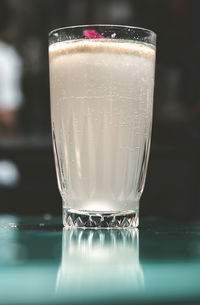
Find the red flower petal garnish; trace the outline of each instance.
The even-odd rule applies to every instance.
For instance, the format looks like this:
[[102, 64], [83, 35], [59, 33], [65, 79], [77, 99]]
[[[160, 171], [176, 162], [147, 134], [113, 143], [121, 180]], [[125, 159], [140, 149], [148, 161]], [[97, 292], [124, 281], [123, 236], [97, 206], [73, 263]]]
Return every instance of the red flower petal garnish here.
[[85, 37], [86, 38], [98, 38], [99, 39], [104, 38], [104, 37], [94, 30], [85, 30], [84, 29], [83, 34]]

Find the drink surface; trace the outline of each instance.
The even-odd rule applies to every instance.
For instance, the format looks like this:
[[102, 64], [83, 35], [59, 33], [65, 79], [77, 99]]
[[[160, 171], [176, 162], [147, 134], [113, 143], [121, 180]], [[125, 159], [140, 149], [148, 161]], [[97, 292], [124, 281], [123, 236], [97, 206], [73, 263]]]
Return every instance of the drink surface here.
[[149, 45], [131, 41], [97, 39], [86, 40], [53, 43], [49, 48], [50, 70], [51, 107], [54, 150], [59, 188], [64, 202], [64, 207], [85, 211], [94, 211], [105, 212], [134, 210], [138, 209], [138, 204], [144, 184], [149, 148], [152, 119], [152, 108], [154, 79], [155, 49]]

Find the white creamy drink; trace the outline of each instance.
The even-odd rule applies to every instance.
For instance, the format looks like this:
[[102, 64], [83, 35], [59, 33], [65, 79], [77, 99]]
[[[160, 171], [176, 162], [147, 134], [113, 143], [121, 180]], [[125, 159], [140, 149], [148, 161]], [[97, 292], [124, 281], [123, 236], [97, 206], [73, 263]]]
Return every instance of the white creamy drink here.
[[151, 130], [154, 81], [155, 51], [154, 47], [148, 44], [131, 41], [99, 39], [85, 39], [74, 41], [58, 42], [49, 46], [50, 70], [51, 108], [54, 149], [59, 187], [63, 200], [65, 209], [82, 212], [109, 213], [137, 212], [139, 201], [144, 184], [149, 148]]

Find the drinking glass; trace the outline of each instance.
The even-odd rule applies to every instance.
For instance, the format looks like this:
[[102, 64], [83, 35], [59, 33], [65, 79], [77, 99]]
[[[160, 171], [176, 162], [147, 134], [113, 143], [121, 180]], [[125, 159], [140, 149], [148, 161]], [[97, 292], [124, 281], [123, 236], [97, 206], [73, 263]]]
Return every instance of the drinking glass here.
[[112, 228], [137, 227], [139, 222], [139, 202], [144, 186], [149, 154], [152, 120], [156, 34], [150, 30], [128, 26], [108, 25], [88, 25], [86, 26], [73, 26], [54, 30], [49, 35], [49, 55], [50, 77], [51, 112], [53, 145], [58, 185], [63, 203], [63, 222], [65, 226], [88, 227], [103, 227]]

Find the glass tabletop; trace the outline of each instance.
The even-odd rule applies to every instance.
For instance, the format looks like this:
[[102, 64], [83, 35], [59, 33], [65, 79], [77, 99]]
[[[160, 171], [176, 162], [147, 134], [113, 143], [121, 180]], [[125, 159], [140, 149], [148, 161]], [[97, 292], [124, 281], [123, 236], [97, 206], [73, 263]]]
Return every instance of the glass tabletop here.
[[200, 304], [200, 221], [183, 222], [154, 218], [143, 218], [139, 229], [116, 229], [112, 230], [68, 229], [63, 228], [61, 224], [61, 218], [48, 215], [37, 217], [18, 217], [10, 215], [1, 215], [0, 220], [0, 304], [4, 305], [13, 304], [128, 304]]

